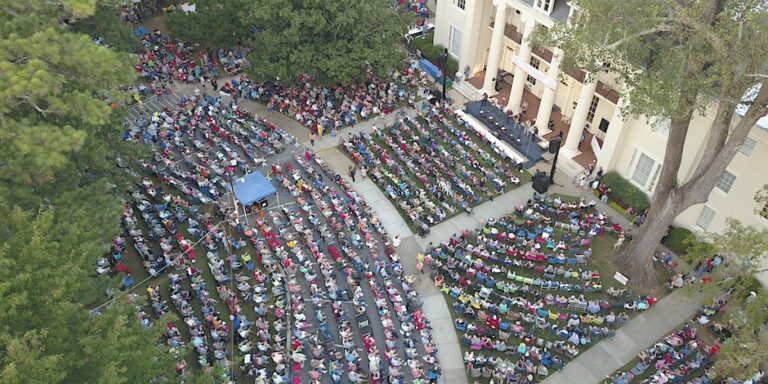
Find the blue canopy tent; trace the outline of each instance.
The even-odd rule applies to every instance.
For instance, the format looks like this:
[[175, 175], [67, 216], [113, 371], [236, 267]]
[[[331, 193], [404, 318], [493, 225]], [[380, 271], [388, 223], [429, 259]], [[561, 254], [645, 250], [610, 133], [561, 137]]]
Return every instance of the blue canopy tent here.
[[257, 203], [261, 208], [265, 207], [271, 203], [276, 201], [277, 197], [277, 192], [275, 188], [266, 177], [259, 172], [252, 172], [233, 180], [234, 193], [239, 203], [246, 207]]
[[442, 71], [435, 65], [429, 61], [425, 59], [420, 59], [419, 64], [420, 68], [433, 78], [434, 78], [436, 82], [439, 82], [443, 75]]

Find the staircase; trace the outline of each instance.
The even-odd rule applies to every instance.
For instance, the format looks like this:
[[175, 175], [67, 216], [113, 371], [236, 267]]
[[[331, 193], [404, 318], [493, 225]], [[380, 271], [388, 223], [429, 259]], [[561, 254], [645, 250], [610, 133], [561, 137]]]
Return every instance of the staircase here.
[[453, 83], [452, 88], [469, 100], [469, 102], [482, 100], [482, 95], [479, 90], [466, 81], [457, 81]]

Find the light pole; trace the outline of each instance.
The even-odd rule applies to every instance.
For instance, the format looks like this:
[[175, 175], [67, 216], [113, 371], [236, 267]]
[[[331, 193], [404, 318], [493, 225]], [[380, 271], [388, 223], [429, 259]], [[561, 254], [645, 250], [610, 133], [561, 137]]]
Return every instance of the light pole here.
[[448, 48], [445, 48], [444, 51], [443, 58], [442, 56], [443, 61], [442, 66], [443, 64], [443, 78], [442, 85], [443, 89], [442, 94], [442, 100], [445, 100], [446, 96], [447, 73], [448, 69], [447, 67], [448, 59]]

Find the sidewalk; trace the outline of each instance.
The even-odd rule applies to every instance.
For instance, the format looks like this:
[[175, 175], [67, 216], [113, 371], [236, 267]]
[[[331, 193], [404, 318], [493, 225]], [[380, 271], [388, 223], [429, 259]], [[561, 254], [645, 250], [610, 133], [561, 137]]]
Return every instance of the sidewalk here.
[[604, 340], [590, 348], [565, 366], [562, 371], [554, 373], [547, 379], [542, 382], [545, 384], [596, 384], [601, 383], [611, 374], [631, 361], [641, 352], [679, 327], [694, 315], [697, 309], [701, 307], [702, 295], [692, 295], [690, 291], [685, 289], [678, 289], [655, 304], [652, 308], [633, 319], [627, 324], [618, 330], [613, 340]]

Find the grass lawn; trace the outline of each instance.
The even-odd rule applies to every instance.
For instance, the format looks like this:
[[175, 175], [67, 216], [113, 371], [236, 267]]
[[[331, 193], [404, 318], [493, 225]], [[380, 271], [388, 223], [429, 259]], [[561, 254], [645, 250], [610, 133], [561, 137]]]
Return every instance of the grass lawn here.
[[[618, 236], [606, 233], [600, 236], [593, 236], [591, 246], [592, 253], [585, 268], [600, 273], [601, 277], [600, 281], [603, 286], [603, 291], [611, 287], [618, 289], [624, 288], [619, 282], [612, 278], [617, 269], [614, 264], [613, 246]], [[493, 356], [515, 362], [519, 355], [515, 353], [492, 351], [484, 349], [479, 352], [486, 356]], [[556, 336], [544, 330], [533, 329], [534, 335], [547, 341], [556, 341]], [[662, 286], [657, 286], [650, 292], [642, 292], [642, 294], [652, 295], [659, 298], [667, 294]], [[598, 292], [592, 293], [582, 292], [576, 294], [583, 294], [587, 300], [607, 297], [606, 293]], [[488, 383], [490, 379], [474, 378], [467, 371], [467, 383], [477, 382], [484, 384]], [[532, 270], [510, 267], [520, 274], [530, 276], [537, 276]], [[661, 283], [669, 276], [669, 272], [660, 267], [658, 271]], [[568, 355], [556, 352], [557, 357], [566, 364], [572, 359]], [[578, 197], [563, 195], [556, 195], [565, 201], [579, 201]], [[456, 299], [444, 292], [444, 297], [451, 308]], [[600, 341], [599, 338], [595, 338], [591, 345], [581, 346], [581, 352]], [[469, 294], [479, 289], [475, 284], [469, 287]], [[626, 312], [632, 318], [642, 312]], [[564, 294], [557, 291], [549, 291], [543, 290], [542, 295], [548, 292], [555, 294]], [[514, 336], [509, 339], [508, 344], [514, 344], [517, 340]], [[454, 329], [459, 340], [461, 340], [462, 332]], [[451, 309], [452, 319], [454, 320], [459, 316]], [[558, 238], [562, 231], [555, 230], [554, 238]], [[519, 223], [521, 219], [519, 217], [507, 218]], [[462, 351], [466, 353], [470, 349], [462, 344]], [[498, 275], [494, 275], [497, 281], [506, 279]], [[550, 309], [554, 312], [561, 312], [565, 309]], [[564, 293], [566, 297], [574, 293]], [[639, 293], [635, 293], [632, 297], [636, 298]], [[509, 296], [521, 294], [510, 293]], [[611, 299], [612, 303], [617, 299]], [[531, 325], [525, 328], [533, 328]], [[475, 242], [470, 239], [470, 243]]]

